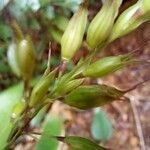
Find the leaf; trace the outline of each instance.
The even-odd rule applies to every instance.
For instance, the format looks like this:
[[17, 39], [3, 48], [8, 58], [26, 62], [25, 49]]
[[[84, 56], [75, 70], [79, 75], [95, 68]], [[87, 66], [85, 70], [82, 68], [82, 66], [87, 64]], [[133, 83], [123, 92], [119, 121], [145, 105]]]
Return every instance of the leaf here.
[[91, 127], [91, 131], [92, 137], [96, 140], [107, 140], [111, 138], [112, 134], [112, 125], [111, 121], [105, 112], [103, 111], [99, 108], [98, 108], [96, 109], [95, 110], [94, 115]]
[[74, 136], [67, 136], [65, 137], [57, 137], [57, 139], [69, 145], [72, 150], [108, 150], [108, 149], [101, 146], [88, 139], [82, 137]]
[[20, 71], [17, 60], [17, 51], [16, 44], [15, 43], [11, 43], [8, 48], [7, 53], [7, 59], [8, 63], [12, 70], [14, 74], [17, 74], [15, 75], [20, 76]]
[[18, 84], [18, 85], [12, 87], [0, 93], [0, 150], [4, 149], [5, 145], [6, 147], [8, 137], [11, 131], [12, 127], [12, 123], [11, 119], [12, 111], [13, 108], [19, 100], [20, 99], [23, 88], [22, 84]]
[[0, 24], [0, 39], [4, 40], [5, 41], [6, 41], [11, 37], [12, 33], [11, 29], [8, 25], [1, 23]]
[[62, 126], [63, 122], [61, 118], [57, 116], [52, 115], [49, 117], [48, 115], [44, 126], [44, 130], [40, 139], [36, 146], [36, 150], [57, 150], [58, 146], [58, 141], [55, 139], [50, 137], [54, 136], [59, 135], [61, 134]]
[[10, 73], [10, 67], [6, 64], [0, 61], [0, 73]]

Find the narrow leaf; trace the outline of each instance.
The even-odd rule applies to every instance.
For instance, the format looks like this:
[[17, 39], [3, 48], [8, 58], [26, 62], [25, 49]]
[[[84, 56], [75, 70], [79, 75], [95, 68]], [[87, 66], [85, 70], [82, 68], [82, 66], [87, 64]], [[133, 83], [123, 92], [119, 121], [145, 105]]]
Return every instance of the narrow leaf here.
[[62, 138], [64, 137], [58, 137], [58, 140], [62, 141], [63, 142], [64, 142], [69, 145], [72, 150], [108, 150], [108, 149], [101, 146], [88, 139], [82, 137], [74, 136], [65, 136], [67, 137]]

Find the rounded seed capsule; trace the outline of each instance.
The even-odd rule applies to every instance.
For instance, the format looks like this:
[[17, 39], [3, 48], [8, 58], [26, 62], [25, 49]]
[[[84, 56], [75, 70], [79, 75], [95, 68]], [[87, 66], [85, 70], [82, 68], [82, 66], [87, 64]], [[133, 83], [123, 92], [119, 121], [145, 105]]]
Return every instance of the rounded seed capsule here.
[[73, 57], [75, 53], [80, 47], [82, 43], [83, 38], [87, 23], [87, 16], [88, 12], [87, 7], [85, 3], [82, 3], [78, 10], [73, 16], [69, 22], [67, 27], [62, 37], [61, 44], [61, 55], [62, 59], [69, 60]]
[[90, 24], [87, 32], [87, 36], [86, 41], [89, 47], [92, 49], [99, 47], [102, 44], [107, 40], [112, 30], [112, 29], [114, 22], [115, 19], [118, 13], [118, 10], [122, 2], [122, 0], [106, 0], [106, 1], [103, 5], [101, 9], [94, 18]]
[[32, 41], [31, 40], [29, 36], [26, 36], [28, 37], [24, 38], [17, 43], [17, 57], [20, 71], [22, 76], [24, 80], [27, 80], [31, 78], [35, 67], [35, 60], [36, 62], [35, 52]]

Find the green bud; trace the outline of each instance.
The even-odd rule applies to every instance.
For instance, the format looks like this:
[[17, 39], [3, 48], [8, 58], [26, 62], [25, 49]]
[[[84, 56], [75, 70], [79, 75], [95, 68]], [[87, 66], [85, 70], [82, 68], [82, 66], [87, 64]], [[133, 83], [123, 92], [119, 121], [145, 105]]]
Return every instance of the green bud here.
[[133, 63], [134, 61], [131, 60], [131, 55], [132, 55], [130, 52], [129, 54], [123, 55], [113, 56], [105, 57], [95, 62], [90, 65], [83, 71], [83, 75], [89, 77], [100, 77], [105, 76], [114, 72], [124, 67], [129, 64]]
[[86, 39], [88, 46], [92, 49], [99, 47], [102, 44], [107, 40], [112, 30], [112, 29], [114, 22], [115, 19], [118, 13], [118, 10], [122, 2], [122, 0], [106, 0], [106, 1], [99, 12], [97, 14], [92, 21], [89, 26], [87, 33], [87, 39]]
[[11, 43], [8, 48], [7, 55], [7, 57], [8, 63], [14, 74], [18, 76], [19, 78], [20, 74], [20, 71], [17, 59], [17, 51], [16, 44], [15, 43]]
[[79, 9], [73, 16], [69, 22], [67, 27], [62, 37], [61, 44], [61, 55], [62, 59], [69, 60], [73, 57], [75, 53], [80, 47], [82, 43], [83, 38], [86, 27], [87, 21], [87, 16], [88, 12], [87, 9], [87, 5], [86, 7], [84, 3], [82, 3]]
[[62, 15], [63, 16], [59, 15], [55, 15], [57, 16], [52, 20], [53, 24], [54, 24], [60, 29], [58, 30], [65, 31], [66, 28], [69, 22], [68, 18]]
[[35, 52], [32, 41], [31, 40], [29, 36], [27, 36], [27, 37], [21, 40], [17, 43], [17, 54], [18, 62], [21, 73], [22, 76], [24, 80], [26, 80], [30, 79], [33, 73], [35, 66], [36, 57], [35, 56]]
[[109, 150], [105, 148], [104, 148], [90, 140], [82, 137], [74, 136], [67, 136], [65, 137], [57, 137], [57, 139], [69, 145], [72, 150]]
[[53, 28], [49, 28], [49, 30], [48, 30], [50, 34], [55, 41], [59, 43], [61, 43], [62, 34], [64, 33], [60, 32], [62, 31], [56, 30]]
[[96, 107], [98, 107], [104, 105], [108, 103], [110, 103], [119, 98], [122, 97], [125, 92], [123, 91], [121, 91], [113, 87], [108, 86], [104, 85], [93, 85], [89, 86], [82, 86], [78, 87], [67, 95], [64, 100], [65, 103], [71, 106], [81, 109], [86, 110], [86, 109], [90, 109]]
[[145, 0], [139, 0], [137, 3], [130, 7], [121, 14], [117, 20], [113, 28], [112, 33], [109, 40], [110, 42], [127, 34], [135, 29], [139, 26], [144, 22], [148, 20], [150, 20], [150, 8], [149, 4], [146, 3], [149, 3]]
[[54, 80], [55, 75], [55, 71], [52, 72], [47, 75], [43, 75], [43, 76], [34, 87], [31, 93], [30, 101], [29, 102], [29, 106], [32, 107], [39, 103], [41, 100], [42, 102], [42, 100], [48, 91], [48, 90], [50, 86]]
[[18, 42], [23, 39], [24, 35], [23, 37], [23, 33], [20, 27], [16, 21], [12, 21], [11, 24], [14, 35], [14, 38], [16, 42]]
[[18, 117], [22, 114], [26, 107], [27, 106], [25, 100], [23, 99], [17, 103], [14, 107], [12, 113], [12, 118], [14, 119]]

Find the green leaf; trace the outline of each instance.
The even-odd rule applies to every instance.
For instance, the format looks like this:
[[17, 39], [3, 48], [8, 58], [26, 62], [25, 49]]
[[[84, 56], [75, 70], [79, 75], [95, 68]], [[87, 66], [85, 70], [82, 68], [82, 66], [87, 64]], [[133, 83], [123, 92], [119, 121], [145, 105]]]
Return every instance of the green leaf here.
[[0, 61], [0, 73], [10, 73], [10, 67], [6, 64]]
[[61, 134], [62, 126], [63, 122], [61, 118], [57, 116], [51, 115], [52, 116], [47, 116], [47, 118], [44, 126], [44, 130], [40, 140], [39, 141], [36, 146], [36, 150], [57, 150], [58, 146], [58, 141], [56, 139], [52, 138], [52, 136], [56, 136]]
[[4, 149], [5, 145], [6, 147], [8, 137], [11, 131], [12, 127], [12, 119], [11, 121], [12, 110], [13, 108], [19, 100], [21, 96], [23, 90], [22, 86], [23, 88], [22, 84], [18, 84], [18, 85], [12, 87], [0, 93], [0, 150]]
[[96, 140], [107, 140], [111, 138], [112, 136], [112, 124], [110, 119], [104, 111], [103, 112], [100, 108], [96, 108], [98, 109], [95, 109], [94, 115], [92, 123], [91, 128], [92, 137]]
[[4, 112], [0, 111], [1, 112], [0, 117], [1, 124], [0, 125], [0, 131], [1, 129], [0, 134], [0, 150], [3, 150], [4, 148], [7, 144], [7, 140], [13, 126], [12, 122], [11, 122], [9, 113], [8, 112]]
[[5, 41], [6, 41], [11, 37], [12, 33], [11, 29], [8, 25], [1, 23], [0, 24], [0, 39], [4, 40]]
[[57, 137], [57, 139], [69, 145], [71, 149], [72, 150], [108, 150], [108, 149], [101, 146], [88, 139], [82, 137], [74, 136], [68, 136], [64, 137]]

